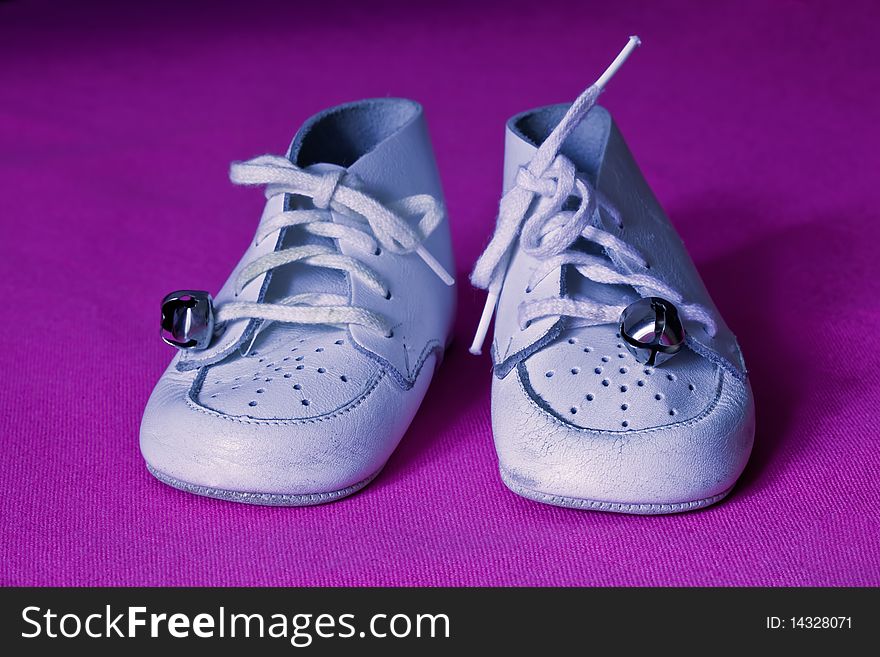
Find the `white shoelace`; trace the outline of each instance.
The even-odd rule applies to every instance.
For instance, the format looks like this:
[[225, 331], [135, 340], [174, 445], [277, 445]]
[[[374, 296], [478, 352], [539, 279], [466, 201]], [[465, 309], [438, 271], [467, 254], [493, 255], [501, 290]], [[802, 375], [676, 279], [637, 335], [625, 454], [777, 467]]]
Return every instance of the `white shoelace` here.
[[[579, 96], [534, 155], [528, 166], [520, 168], [515, 185], [501, 200], [496, 230], [488, 246], [477, 262], [471, 277], [473, 285], [489, 292], [470, 352], [480, 354], [504, 281], [508, 264], [518, 237], [522, 250], [541, 261], [526, 286], [527, 294], [550, 273], [566, 265], [572, 266], [583, 276], [597, 283], [629, 285], [638, 290], [647, 290], [676, 304], [683, 317], [702, 323], [711, 336], [716, 332], [715, 323], [708, 309], [698, 304], [686, 303], [681, 294], [655, 277], [647, 274], [621, 271], [608, 259], [569, 249], [579, 237], [615, 253], [619, 260], [632, 262], [643, 268], [649, 267], [644, 257], [623, 240], [591, 223], [597, 207], [602, 207], [620, 223], [620, 214], [585, 180], [577, 176], [575, 167], [569, 159], [559, 153], [561, 146], [594, 104], [606, 84], [640, 43], [638, 37], [630, 37], [628, 43], [598, 80]], [[576, 317], [586, 325], [616, 323], [626, 306], [606, 304], [582, 298], [558, 297], [520, 303], [518, 310], [519, 327], [523, 330], [534, 320], [552, 316]], [[562, 209], [572, 195], [579, 200], [578, 209], [571, 211]], [[530, 216], [528, 211], [537, 196], [538, 200]]]
[[[314, 172], [301, 169], [284, 157], [265, 155], [243, 162], [232, 163], [229, 176], [235, 184], [267, 186], [266, 197], [285, 192], [311, 198], [315, 208], [287, 210], [267, 218], [261, 223], [256, 236], [256, 244], [284, 228], [299, 226], [312, 235], [344, 241], [362, 251], [364, 256], [379, 255], [382, 250], [398, 255], [416, 253], [446, 285], [454, 285], [454, 279], [422, 244], [443, 219], [443, 207], [431, 195], [413, 195], [385, 206], [359, 189], [356, 177], [344, 171]], [[368, 309], [351, 306], [344, 295], [317, 292], [295, 295], [281, 299], [278, 303], [256, 302], [228, 302], [216, 307], [216, 321], [225, 322], [246, 318], [297, 324], [362, 325], [389, 337], [393, 337], [393, 328], [388, 318]], [[317, 244], [308, 244], [280, 250], [258, 257], [244, 267], [236, 280], [236, 297], [252, 281], [272, 269], [294, 262], [344, 271], [381, 297], [390, 298], [391, 291], [374, 270], [355, 257], [339, 253], [334, 247]], [[333, 222], [330, 210], [352, 219], [351, 225]], [[422, 215], [415, 230], [403, 217]]]

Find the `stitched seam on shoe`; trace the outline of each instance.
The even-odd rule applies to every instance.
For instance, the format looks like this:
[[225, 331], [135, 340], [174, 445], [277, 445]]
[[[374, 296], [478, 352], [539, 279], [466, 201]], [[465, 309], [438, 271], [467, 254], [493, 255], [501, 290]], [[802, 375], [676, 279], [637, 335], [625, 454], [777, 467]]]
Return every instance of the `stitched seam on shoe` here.
[[669, 503], [625, 503], [611, 502], [547, 494], [527, 488], [511, 481], [504, 469], [500, 468], [502, 478], [507, 486], [512, 490], [521, 494], [528, 499], [538, 499], [549, 504], [554, 502], [566, 505], [592, 509], [653, 510], [661, 511], [667, 509], [672, 511], [687, 510], [707, 506], [727, 496], [731, 491], [733, 486], [713, 496], [687, 502]]
[[[530, 343], [514, 354], [499, 360], [495, 346], [496, 342], [493, 340], [492, 356], [493, 360], [493, 371], [496, 377], [503, 379], [525, 359], [557, 338], [562, 332], [567, 320], [563, 317], [557, 317], [556, 321], [548, 329], [544, 334]], [[568, 266], [561, 266], [558, 294], [560, 298], [567, 295], [567, 278]], [[505, 351], [509, 351], [512, 342], [512, 338]]]
[[[561, 335], [564, 326], [565, 320], [560, 317], [544, 334], [522, 349], [498, 362], [494, 363], [493, 367], [493, 371], [496, 377], [503, 380], [508, 374], [528, 357], [549, 344]], [[493, 344], [493, 350], [492, 354], [493, 360], [497, 360], [498, 356]]]
[[423, 366], [427, 359], [431, 354], [437, 352], [438, 358], [442, 356], [443, 348], [439, 340], [433, 339], [427, 342], [416, 362], [416, 368], [412, 375], [412, 380], [404, 377], [394, 365], [374, 352], [360, 345], [352, 336], [352, 344], [354, 348], [382, 365], [399, 386], [405, 391], [411, 389], [417, 380]]
[[[201, 367], [208, 367], [224, 360], [235, 351], [240, 349], [241, 346], [265, 320], [255, 318], [251, 318], [245, 326], [240, 336], [225, 349], [216, 354], [206, 361], [195, 358], [191, 361], [186, 360], [186, 351], [175, 367], [180, 372], [192, 371]], [[274, 272], [270, 269], [264, 275], [264, 279], [257, 296], [257, 302], [261, 302], [265, 297]], [[287, 229], [282, 229], [279, 234], [272, 252], [278, 251], [282, 244], [286, 234]], [[284, 200], [284, 209], [289, 209], [290, 196], [288, 193]]]
[[[727, 359], [689, 335], [685, 343], [691, 350], [718, 366], [729, 372], [736, 379], [741, 382], [745, 381], [748, 375], [744, 362], [742, 372], [732, 363]], [[740, 359], [742, 362], [742, 356], [740, 351]]]
[[162, 472], [147, 464], [148, 471], [161, 482], [182, 491], [225, 501], [234, 501], [250, 503], [256, 500], [268, 501], [272, 504], [278, 505], [278, 502], [315, 502], [330, 501], [343, 498], [360, 490], [378, 476], [379, 471], [356, 483], [342, 489], [320, 493], [300, 494], [266, 493], [240, 491], [204, 486], [183, 481]]
[[353, 400], [333, 411], [322, 415], [306, 418], [291, 418], [287, 419], [275, 418], [255, 418], [248, 416], [235, 416], [221, 413], [201, 405], [196, 401], [195, 396], [198, 392], [206, 375], [207, 368], [203, 368], [194, 381], [185, 399], [187, 404], [191, 409], [215, 418], [236, 422], [242, 424], [289, 426], [318, 423], [339, 417], [357, 408], [378, 386], [385, 374], [385, 370], [379, 370], [372, 382], [359, 398]]
[[725, 370], [719, 367], [717, 369], [718, 375], [715, 396], [700, 413], [692, 418], [674, 423], [639, 429], [616, 430], [585, 428], [570, 423], [558, 416], [545, 400], [538, 396], [531, 386], [525, 364], [521, 362], [517, 367], [518, 377], [517, 377], [521, 390], [541, 413], [556, 424], [564, 428], [580, 432], [596, 434], [625, 435], [636, 435], [644, 433], [652, 433], [677, 428], [691, 426], [704, 420], [715, 410], [721, 397]]

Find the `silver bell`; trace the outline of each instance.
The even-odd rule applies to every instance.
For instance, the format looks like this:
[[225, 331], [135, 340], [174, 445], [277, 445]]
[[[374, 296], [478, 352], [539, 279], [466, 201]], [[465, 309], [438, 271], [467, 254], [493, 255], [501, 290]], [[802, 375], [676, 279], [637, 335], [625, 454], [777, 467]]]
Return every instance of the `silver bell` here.
[[680, 351], [685, 341], [685, 331], [676, 308], [671, 302], [659, 297], [646, 297], [632, 303], [621, 313], [619, 327], [620, 334], [628, 350], [639, 362], [652, 366], [659, 366]]
[[213, 301], [209, 292], [194, 290], [179, 290], [169, 294], [163, 299], [161, 309], [161, 337], [168, 344], [181, 349], [203, 350], [209, 346], [214, 333], [214, 320]]

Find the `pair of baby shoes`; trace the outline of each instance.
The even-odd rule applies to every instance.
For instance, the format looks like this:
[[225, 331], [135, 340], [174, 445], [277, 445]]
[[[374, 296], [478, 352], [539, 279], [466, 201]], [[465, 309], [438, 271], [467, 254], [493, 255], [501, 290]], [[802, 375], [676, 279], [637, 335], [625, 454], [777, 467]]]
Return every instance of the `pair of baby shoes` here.
[[[413, 101], [387, 98], [341, 105], [314, 116], [299, 130], [286, 156], [263, 156], [231, 165], [232, 182], [263, 187], [267, 201], [254, 238], [218, 295], [188, 289], [169, 294], [162, 303], [162, 337], [179, 350], [153, 392], [142, 420], [140, 446], [150, 472], [163, 482], [192, 493], [245, 503], [302, 506], [338, 500], [359, 490], [377, 476], [410, 425], [450, 340], [455, 308], [454, 259], [440, 183], [421, 107]], [[686, 511], [712, 504], [728, 494], [747, 462], [754, 436], [754, 405], [740, 349], [712, 302], [686, 250], [644, 180], [608, 112], [594, 103], [608, 81], [639, 42], [633, 37], [604, 74], [572, 104], [542, 107], [515, 116], [507, 123], [503, 194], [495, 233], [476, 266], [471, 281], [489, 294], [471, 351], [479, 353], [494, 314], [492, 424], [502, 479], [511, 490], [533, 500], [566, 507], [646, 514]]]

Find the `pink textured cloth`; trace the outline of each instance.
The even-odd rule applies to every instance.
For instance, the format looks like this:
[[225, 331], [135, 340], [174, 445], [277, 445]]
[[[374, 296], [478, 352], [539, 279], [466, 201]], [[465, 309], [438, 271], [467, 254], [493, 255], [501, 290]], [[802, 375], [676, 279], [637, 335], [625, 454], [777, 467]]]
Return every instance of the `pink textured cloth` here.
[[[880, 95], [875, 31], [880, 15], [874, 3], [754, 2], [731, 3], [509, 2], [499, 6], [471, 2], [417, 3], [240, 3], [53, 3], [34, 0], [0, 3], [0, 286], [5, 347], [1, 352], [0, 583], [50, 585], [844, 585], [880, 584], [877, 325], [880, 321], [880, 182], [877, 177]], [[227, 183], [229, 161], [284, 150], [299, 124], [314, 112], [343, 101], [385, 95], [412, 97], [424, 104], [446, 190], [457, 254], [460, 303], [455, 342], [406, 438], [377, 482], [349, 500], [313, 509], [254, 508], [200, 498], [165, 487], [147, 474], [136, 444], [145, 399], [173, 353], [158, 339], [158, 303], [167, 290], [185, 287], [217, 290], [253, 233], [262, 201], [259, 194]], [[645, 42], [603, 96], [653, 187], [686, 241], [713, 295], [743, 345], [757, 398], [758, 428], [754, 458], [730, 500], [704, 511], [671, 517], [631, 517], [553, 508], [523, 500], [504, 489], [497, 473], [489, 420], [490, 361], [466, 353], [483, 299], [465, 278], [492, 230], [501, 184], [503, 129], [508, 116], [531, 107], [573, 99], [603, 69], [632, 32]]]

